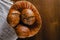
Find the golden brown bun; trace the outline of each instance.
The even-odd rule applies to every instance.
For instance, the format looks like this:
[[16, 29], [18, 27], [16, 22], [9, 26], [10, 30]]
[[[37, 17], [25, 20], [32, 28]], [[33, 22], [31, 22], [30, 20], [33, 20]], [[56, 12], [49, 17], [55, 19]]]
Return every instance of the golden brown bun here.
[[15, 29], [16, 32], [19, 38], [25, 38], [29, 36], [30, 30], [28, 27], [22, 25], [18, 25]]
[[16, 10], [10, 10], [10, 11], [8, 15], [7, 20], [10, 25], [10, 26], [14, 27], [19, 23], [20, 19], [20, 12]]
[[[17, 35], [19, 38], [26, 38], [26, 37], [31, 37], [37, 34], [39, 31], [41, 27], [42, 23], [41, 17], [38, 11], [34, 5], [27, 1], [17, 1], [16, 3], [11, 6], [8, 16], [7, 16], [7, 20], [9, 24], [12, 26], [13, 25], [13, 27], [15, 27], [15, 31], [16, 31]], [[32, 19], [27, 19], [27, 18], [29, 18], [30, 16], [34, 16]], [[17, 14], [14, 13], [14, 15], [11, 13], [14, 11], [16, 12], [17, 11]], [[26, 14], [27, 15], [27, 17], [26, 16], [25, 17], [21, 15]], [[25, 33], [22, 30], [24, 30], [25, 31]], [[27, 19], [27, 20], [24, 20], [24, 19]], [[30, 22], [27, 22], [29, 20]], [[19, 24], [18, 26], [17, 24]], [[32, 22], [30, 23], [30, 22]], [[22, 22], [22, 23], [21, 22]], [[15, 26], [16, 26], [16, 27]], [[25, 29], [24, 29], [25, 28]], [[25, 35], [26, 34], [26, 35]]]
[[22, 12], [21, 16], [22, 18], [23, 23], [29, 25], [30, 25], [34, 24], [35, 20], [35, 16], [32, 10], [30, 9], [24, 9]]

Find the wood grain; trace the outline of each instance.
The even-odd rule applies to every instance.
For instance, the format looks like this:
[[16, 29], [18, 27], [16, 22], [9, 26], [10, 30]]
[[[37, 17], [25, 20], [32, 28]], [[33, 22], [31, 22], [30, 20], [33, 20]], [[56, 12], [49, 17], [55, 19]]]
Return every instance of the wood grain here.
[[60, 2], [59, 4], [60, 0], [27, 0], [33, 3], [39, 11], [42, 18], [43, 23], [42, 28], [40, 32], [40, 33], [37, 34], [34, 40], [59, 40], [60, 38], [59, 39], [60, 33], [59, 35], [60, 31], [59, 33], [60, 30], [60, 26], [59, 28], [60, 20], [59, 22], [60, 18], [59, 20], [60, 14], [58, 13], [60, 13], [59, 9], [60, 11]]
[[60, 16], [60, 0], [26, 0], [29, 1], [34, 4], [39, 11], [42, 18], [43, 24], [40, 32], [35, 36], [31, 38], [27, 38], [26, 40], [59, 40], [60, 38], [60, 26], [59, 28], [60, 24], [59, 26], [60, 22], [60, 18], [59, 20]]

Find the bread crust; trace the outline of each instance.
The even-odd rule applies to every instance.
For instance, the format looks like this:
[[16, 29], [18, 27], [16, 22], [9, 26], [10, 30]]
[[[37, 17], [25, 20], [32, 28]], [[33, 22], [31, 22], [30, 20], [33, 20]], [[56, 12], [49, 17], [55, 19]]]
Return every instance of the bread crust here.
[[[15, 29], [17, 28], [17, 30], [14, 31], [19, 32], [17, 30], [19, 30], [20, 27], [24, 26], [28, 28], [29, 32], [28, 33], [30, 34], [27, 37], [31, 37], [37, 34], [39, 31], [41, 27], [42, 23], [41, 17], [37, 9], [36, 9], [36, 7], [31, 3], [27, 1], [18, 1], [12, 5], [10, 9], [9, 12], [8, 16], [7, 16], [7, 21], [10, 25], [13, 25], [13, 24], [11, 24], [13, 22], [14, 23], [14, 26], [13, 27], [15, 27], [16, 26], [16, 28]], [[21, 17], [20, 16], [22, 15], [23, 12], [22, 12], [24, 9], [30, 9], [34, 13], [34, 16], [35, 16], [35, 20], [34, 20], [35, 21], [33, 25], [28, 25], [28, 26], [25, 25], [24, 24], [20, 24], [21, 21], [20, 20], [21, 20]], [[12, 13], [13, 11], [17, 11], [17, 15], [14, 13], [14, 18]], [[19, 25], [23, 25], [18, 28], [17, 27], [19, 23]], [[19, 38], [20, 35], [18, 35], [18, 33], [17, 34]], [[24, 38], [27, 38], [24, 36]], [[23, 37], [20, 37], [20, 38], [23, 38]], [[11, 20], [13, 21], [11, 22]], [[12, 10], [14, 10], [12, 11]], [[18, 16], [17, 16], [18, 15]], [[12, 27], [12, 26], [11, 26]], [[22, 30], [22, 29], [21, 29]], [[20, 33], [19, 33], [20, 34]]]

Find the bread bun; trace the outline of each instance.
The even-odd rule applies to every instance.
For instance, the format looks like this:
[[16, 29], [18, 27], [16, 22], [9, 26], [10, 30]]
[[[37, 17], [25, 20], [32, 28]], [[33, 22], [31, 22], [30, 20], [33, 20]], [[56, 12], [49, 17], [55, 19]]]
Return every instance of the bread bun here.
[[23, 23], [29, 25], [30, 25], [34, 24], [35, 20], [35, 16], [32, 10], [28, 9], [25, 9], [22, 11], [22, 15], [21, 15]]
[[[7, 22], [12, 26], [10, 27], [14, 27], [15, 30], [18, 37], [21, 38], [31, 37], [35, 35], [39, 32], [40, 28], [41, 28], [42, 22], [40, 14], [36, 8], [33, 4], [27, 1], [18, 1], [12, 5], [10, 9], [7, 17]], [[19, 24], [19, 25], [18, 26], [18, 24]]]
[[29, 36], [30, 30], [28, 27], [22, 25], [18, 25], [15, 29], [16, 32], [19, 38], [25, 38]]
[[20, 19], [20, 12], [16, 10], [12, 10], [14, 9], [10, 10], [9, 15], [8, 13], [7, 22], [11, 25], [9, 26], [14, 27], [19, 23]]

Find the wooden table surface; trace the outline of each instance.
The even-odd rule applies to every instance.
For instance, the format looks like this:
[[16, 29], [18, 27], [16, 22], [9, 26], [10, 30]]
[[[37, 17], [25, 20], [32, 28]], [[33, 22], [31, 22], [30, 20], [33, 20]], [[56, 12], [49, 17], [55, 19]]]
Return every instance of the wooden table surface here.
[[60, 33], [60, 26], [59, 28], [60, 24], [59, 26], [60, 22], [60, 18], [59, 20], [60, 16], [60, 0], [26, 0], [29, 1], [35, 5], [39, 12], [41, 16], [42, 20], [42, 27], [39, 32], [38, 34], [33, 37], [24, 39], [17, 39], [20, 40], [59, 40], [60, 38], [59, 39]]

